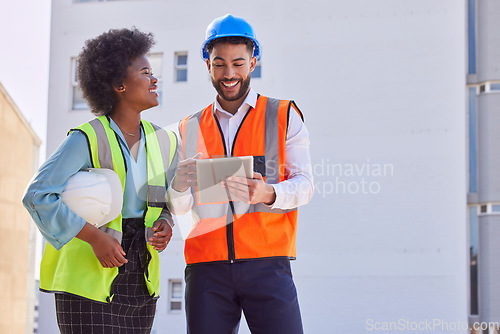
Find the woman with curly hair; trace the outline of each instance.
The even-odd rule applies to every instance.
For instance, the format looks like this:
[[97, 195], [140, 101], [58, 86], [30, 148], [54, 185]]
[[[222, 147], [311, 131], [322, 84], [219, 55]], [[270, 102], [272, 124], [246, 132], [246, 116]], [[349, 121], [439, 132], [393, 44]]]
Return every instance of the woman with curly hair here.
[[[72, 130], [56, 152], [43, 164], [26, 191], [23, 203], [48, 242], [41, 262], [40, 291], [55, 293], [57, 322], [62, 333], [150, 333], [153, 324], [159, 285], [159, 266], [158, 251], [165, 249], [172, 235], [173, 222], [165, 201], [165, 193], [173, 171], [172, 164], [177, 143], [173, 133], [141, 119], [142, 111], [158, 105], [157, 83], [146, 55], [154, 44], [153, 36], [133, 28], [111, 30], [87, 41], [78, 58], [78, 78], [84, 96], [97, 118]], [[123, 188], [123, 206], [119, 217], [98, 228], [75, 213], [60, 199], [71, 176], [90, 169], [105, 168], [114, 170], [119, 177]]]

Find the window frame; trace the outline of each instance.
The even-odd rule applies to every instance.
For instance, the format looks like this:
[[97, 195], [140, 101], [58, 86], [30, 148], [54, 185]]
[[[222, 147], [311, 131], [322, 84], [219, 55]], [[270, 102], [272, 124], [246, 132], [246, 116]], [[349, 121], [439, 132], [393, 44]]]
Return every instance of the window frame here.
[[478, 211], [477, 212], [478, 216], [493, 215], [500, 215], [500, 203], [496, 202], [490, 202], [488, 203], [482, 203], [477, 206], [478, 207]]
[[[188, 70], [189, 56], [188, 51], [178, 51], [174, 52], [174, 83], [179, 83], [188, 82]], [[179, 64], [178, 61], [180, 56], [186, 56], [186, 63], [184, 64]], [[179, 71], [185, 71], [185, 80], [179, 80]]]
[[[168, 304], [167, 308], [169, 313], [182, 313], [184, 304], [184, 301], [182, 292], [184, 287], [183, 286], [182, 279], [169, 279], [168, 284]], [[176, 285], [179, 284], [181, 293], [180, 297], [178, 297], [174, 296], [174, 286]], [[180, 303], [180, 307], [178, 309], [172, 307], [173, 303]]]
[[496, 94], [500, 93], [500, 81], [486, 81], [481, 83], [480, 82], [479, 87], [478, 94]]
[[81, 89], [79, 85], [77, 71], [78, 62], [77, 57], [71, 57], [71, 80], [70, 78], [71, 91], [70, 106], [71, 104], [70, 110], [76, 112], [85, 111], [89, 111], [90, 107], [85, 99], [83, 99], [85, 106], [86, 107], [79, 108], [75, 108], [75, 91], [77, 90], [81, 93]]
[[477, 121], [477, 100], [479, 92], [479, 86], [475, 85], [467, 86], [468, 104], [467, 116], [468, 138], [468, 193], [477, 193], [478, 180], [477, 171], [477, 142], [478, 138]]

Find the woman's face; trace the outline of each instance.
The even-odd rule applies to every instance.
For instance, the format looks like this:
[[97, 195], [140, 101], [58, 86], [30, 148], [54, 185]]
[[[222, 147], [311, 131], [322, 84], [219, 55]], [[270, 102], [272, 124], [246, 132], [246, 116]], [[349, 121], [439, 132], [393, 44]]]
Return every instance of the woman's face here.
[[127, 75], [123, 83], [123, 90], [118, 89], [118, 97], [122, 105], [125, 105], [130, 108], [142, 111], [158, 105], [157, 82], [158, 82], [157, 78], [153, 76], [151, 66], [145, 55], [135, 58], [127, 69]]

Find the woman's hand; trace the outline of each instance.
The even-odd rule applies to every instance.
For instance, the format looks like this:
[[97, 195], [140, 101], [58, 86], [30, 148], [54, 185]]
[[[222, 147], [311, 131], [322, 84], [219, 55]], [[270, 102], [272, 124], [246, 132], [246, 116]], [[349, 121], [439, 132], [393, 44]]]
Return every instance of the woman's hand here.
[[159, 251], [163, 251], [167, 246], [171, 239], [172, 235], [172, 229], [165, 219], [162, 218], [156, 221], [155, 222], [152, 229], [155, 233], [154, 233], [153, 237], [149, 238], [149, 244], [154, 247], [155, 250]]
[[88, 223], [86, 223], [82, 230], [76, 235], [76, 237], [90, 244], [98, 260], [104, 268], [110, 268], [119, 267], [128, 262], [129, 261], [125, 258], [126, 254], [116, 239], [108, 234], [98, 229], [94, 226]]

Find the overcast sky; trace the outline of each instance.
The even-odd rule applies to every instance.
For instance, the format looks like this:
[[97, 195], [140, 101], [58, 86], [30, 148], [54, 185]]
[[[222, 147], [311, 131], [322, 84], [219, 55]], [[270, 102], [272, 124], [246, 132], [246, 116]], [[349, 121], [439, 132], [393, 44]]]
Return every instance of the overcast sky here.
[[50, 25], [50, 8], [51, 0], [0, 0], [0, 38], [2, 46], [0, 54], [0, 81], [40, 138], [45, 142], [48, 84]]

